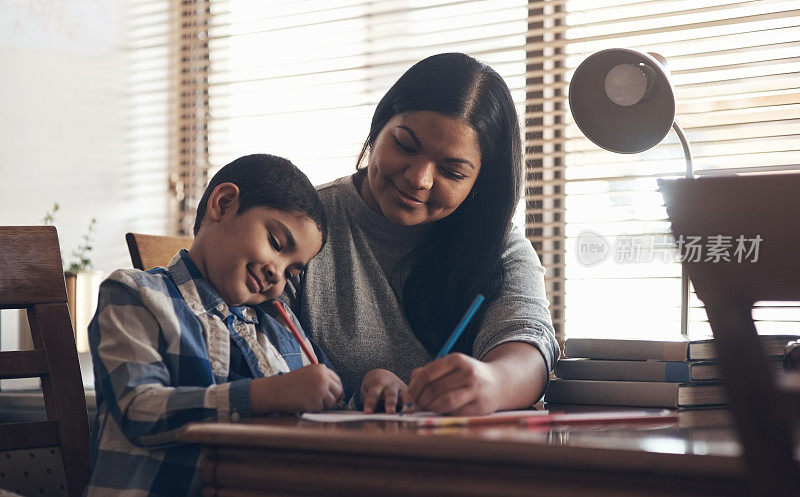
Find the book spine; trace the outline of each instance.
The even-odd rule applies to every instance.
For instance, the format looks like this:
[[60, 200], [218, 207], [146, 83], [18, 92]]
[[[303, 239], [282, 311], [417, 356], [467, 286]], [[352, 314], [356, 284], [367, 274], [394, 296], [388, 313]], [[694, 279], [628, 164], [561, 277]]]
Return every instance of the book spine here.
[[678, 407], [678, 383], [640, 382], [618, 382], [556, 379], [551, 381], [545, 396], [545, 402], [557, 404], [580, 404], [643, 407], [655, 407], [674, 408]]
[[570, 338], [565, 342], [565, 356], [573, 358], [585, 358], [615, 360], [642, 360], [685, 361], [688, 357], [688, 342], [669, 342], [650, 340], [625, 340], [581, 338]]
[[621, 361], [586, 359], [562, 359], [556, 363], [555, 373], [558, 378], [566, 379], [587, 380], [621, 381], [676, 382], [685, 383], [690, 381], [690, 364], [679, 362], [649, 361]]
[[688, 383], [692, 381], [692, 364], [687, 362], [680, 362], [668, 361], [664, 363], [664, 380], [668, 382], [683, 383]]

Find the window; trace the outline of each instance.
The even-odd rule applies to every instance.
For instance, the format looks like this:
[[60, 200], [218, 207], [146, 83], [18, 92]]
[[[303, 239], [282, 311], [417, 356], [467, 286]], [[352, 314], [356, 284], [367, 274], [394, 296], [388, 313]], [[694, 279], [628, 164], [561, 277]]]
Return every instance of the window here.
[[[525, 56], [527, 4], [525, 0], [437, 1], [401, 0], [378, 1], [338, 0], [273, 1], [255, 2], [242, 0], [212, 1], [208, 3], [206, 22], [208, 65], [207, 86], [207, 162], [191, 162], [207, 168], [206, 176], [240, 155], [261, 152], [288, 157], [307, 173], [314, 184], [321, 184], [355, 171], [356, 159], [368, 131], [375, 105], [395, 80], [416, 61], [438, 52], [463, 51], [489, 63], [505, 78], [514, 95], [520, 117], [524, 116]], [[187, 207], [183, 226], [187, 226], [205, 182], [200, 181], [194, 194], [186, 189]]]
[[[800, 39], [800, 2], [703, 0], [681, 1], [573, 1], [531, 2], [529, 38], [542, 37], [528, 45], [528, 65], [538, 68], [528, 73], [529, 124], [526, 132], [533, 148], [529, 157], [528, 216], [528, 232], [550, 273], [548, 284], [556, 325], [569, 335], [666, 335], [680, 333], [680, 267], [668, 249], [672, 244], [662, 200], [655, 178], [684, 175], [683, 152], [677, 137], [671, 132], [662, 143], [641, 154], [621, 155], [602, 150], [581, 135], [568, 109], [567, 90], [572, 72], [589, 55], [603, 48], [623, 47], [662, 54], [668, 60], [677, 101], [676, 117], [691, 143], [696, 175], [799, 170], [800, 141], [800, 58], [796, 57]], [[584, 237], [593, 237], [606, 243], [609, 251], [602, 262], [590, 265], [578, 258], [576, 248]], [[691, 296], [690, 332], [709, 332], [700, 301]]]
[[[627, 156], [603, 151], [583, 137], [570, 116], [566, 94], [572, 72], [585, 57], [603, 48], [624, 47], [659, 53], [668, 59], [677, 100], [677, 118], [692, 143], [696, 175], [799, 170], [800, 89], [800, 1], [666, 0], [662, 1], [512, 0], [335, 0], [278, 0], [259, 2], [240, 0], [184, 0], [180, 2], [130, 0], [142, 15], [132, 53], [149, 60], [150, 76], [141, 76], [140, 84], [151, 87], [138, 110], [150, 131], [139, 138], [161, 148], [152, 158], [143, 146], [140, 153], [169, 187], [175, 224], [170, 232], [189, 232], [198, 199], [210, 175], [235, 157], [260, 151], [290, 157], [317, 185], [352, 172], [376, 102], [403, 71], [419, 59], [436, 52], [464, 51], [492, 65], [509, 83], [524, 124], [527, 167], [524, 213], [519, 220], [544, 262], [554, 322], [559, 334], [674, 334], [679, 332], [680, 266], [670, 256], [671, 241], [656, 178], [684, 174], [682, 149], [674, 133], [648, 152]], [[575, 246], [582, 236], [596, 236], [608, 244], [607, 259], [591, 267], [577, 260]], [[701, 303], [692, 297], [692, 332], [707, 329]], [[158, 138], [161, 129], [169, 129], [169, 139]]]

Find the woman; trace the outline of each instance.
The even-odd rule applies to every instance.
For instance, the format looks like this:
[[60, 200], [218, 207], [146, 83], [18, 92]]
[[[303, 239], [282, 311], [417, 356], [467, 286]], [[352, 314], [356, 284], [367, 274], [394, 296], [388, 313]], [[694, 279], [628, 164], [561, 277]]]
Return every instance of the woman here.
[[[305, 329], [329, 355], [349, 392], [359, 392], [366, 412], [382, 406], [392, 413], [398, 401], [413, 402], [415, 409], [457, 414], [477, 414], [530, 406], [541, 396], [558, 351], [544, 293], [543, 269], [529, 242], [510, 223], [519, 198], [522, 178], [522, 153], [518, 120], [508, 87], [495, 71], [465, 54], [452, 53], [430, 56], [411, 67], [379, 101], [355, 173], [318, 188], [329, 219], [328, 245], [308, 266], [301, 278], [288, 284], [286, 296]], [[477, 293], [486, 295], [486, 302], [448, 356], [431, 362]]]

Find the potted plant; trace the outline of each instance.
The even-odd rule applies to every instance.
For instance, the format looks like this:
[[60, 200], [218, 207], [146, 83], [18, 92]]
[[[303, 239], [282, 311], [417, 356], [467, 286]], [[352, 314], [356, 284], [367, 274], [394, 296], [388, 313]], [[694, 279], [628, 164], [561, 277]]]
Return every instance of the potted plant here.
[[[66, 285], [69, 309], [76, 341], [76, 346], [79, 353], [89, 351], [87, 329], [97, 307], [97, 300], [100, 284], [103, 278], [103, 273], [93, 269], [91, 255], [96, 227], [96, 218], [91, 218], [86, 231], [82, 237], [80, 245], [71, 253], [72, 257], [64, 272]], [[52, 225], [55, 219], [55, 214], [61, 208], [56, 201], [53, 206], [45, 215], [43, 224]]]

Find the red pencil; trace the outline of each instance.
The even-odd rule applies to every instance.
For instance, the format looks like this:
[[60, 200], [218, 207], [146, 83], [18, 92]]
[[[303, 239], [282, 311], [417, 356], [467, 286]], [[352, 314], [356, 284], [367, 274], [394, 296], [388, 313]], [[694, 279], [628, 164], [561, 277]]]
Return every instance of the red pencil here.
[[312, 364], [317, 364], [318, 362], [313, 353], [309, 350], [302, 337], [283, 307], [279, 300], [274, 300], [273, 304], [281, 315], [287, 326], [294, 336], [301, 348], [310, 360]]
[[416, 419], [409, 417], [408, 422], [414, 422], [417, 426], [434, 427], [461, 426], [512, 423], [517, 423], [530, 427], [555, 424], [604, 424], [630, 422], [670, 422], [677, 421], [678, 417], [675, 412], [666, 410], [656, 411], [601, 412], [581, 413], [549, 413], [545, 411], [532, 411], [521, 411], [499, 412], [491, 415], [479, 416], [444, 416], [440, 417]]
[[627, 423], [634, 422], [673, 422], [678, 420], [678, 415], [673, 411], [663, 410], [659, 412], [647, 411], [594, 412], [582, 413], [553, 413], [545, 416], [531, 417], [526, 418], [520, 421], [524, 425], [530, 427], [547, 424], [593, 424]]

